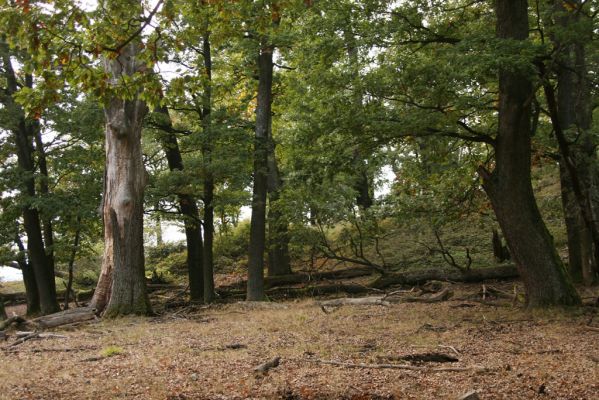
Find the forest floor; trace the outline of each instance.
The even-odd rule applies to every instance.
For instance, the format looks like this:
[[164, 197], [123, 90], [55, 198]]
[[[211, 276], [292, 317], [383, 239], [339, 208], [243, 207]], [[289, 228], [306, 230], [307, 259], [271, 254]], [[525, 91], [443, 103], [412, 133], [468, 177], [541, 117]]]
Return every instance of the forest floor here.
[[[324, 309], [314, 299], [264, 303], [235, 303], [176, 308], [148, 318], [131, 317], [110, 321], [98, 321], [74, 328], [58, 328], [53, 333], [64, 336], [30, 341], [8, 348], [13, 338], [0, 345], [0, 395], [2, 399], [353, 399], [455, 399], [474, 389], [482, 399], [599, 399], [599, 328], [599, 316], [593, 317], [598, 308], [526, 312], [521, 306], [482, 304], [467, 295], [479, 292], [481, 285], [454, 284], [454, 298], [447, 301], [430, 304], [406, 303]], [[402, 356], [443, 353], [449, 362], [415, 362]], [[255, 366], [280, 356], [280, 365], [264, 373], [254, 372]], [[380, 365], [402, 365], [405, 369], [383, 369]], [[598, 295], [596, 289], [585, 289], [583, 296]], [[513, 281], [496, 285], [509, 291]], [[330, 360], [343, 365], [331, 365]]]

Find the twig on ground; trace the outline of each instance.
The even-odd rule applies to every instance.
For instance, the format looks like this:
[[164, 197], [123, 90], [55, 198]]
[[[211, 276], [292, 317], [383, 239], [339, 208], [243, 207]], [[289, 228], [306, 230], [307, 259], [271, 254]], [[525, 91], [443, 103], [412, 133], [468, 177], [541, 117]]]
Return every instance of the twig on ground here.
[[8, 346], [6, 347], [9, 348], [10, 348], [18, 345], [23, 343], [28, 340], [38, 337], [40, 334], [40, 332], [32, 332], [27, 335], [20, 338]]
[[458, 356], [460, 356], [460, 354], [456, 349], [455, 347], [447, 345], [438, 345], [439, 348], [446, 348], [451, 350]]
[[281, 358], [278, 356], [254, 368], [254, 373], [258, 375], [259, 374], [265, 375], [269, 370], [270, 370], [279, 366]]

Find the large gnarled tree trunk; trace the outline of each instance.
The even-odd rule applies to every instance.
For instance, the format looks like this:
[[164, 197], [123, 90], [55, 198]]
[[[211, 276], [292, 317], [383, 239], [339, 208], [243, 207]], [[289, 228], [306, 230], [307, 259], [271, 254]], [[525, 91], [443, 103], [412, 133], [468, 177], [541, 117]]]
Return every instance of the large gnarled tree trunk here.
[[[148, 314], [151, 310], [147, 294], [145, 279], [143, 241], [143, 203], [146, 174], [142, 159], [141, 142], [142, 121], [147, 111], [146, 104], [137, 99], [127, 100], [112, 97], [105, 106], [106, 128], [106, 165], [103, 210], [105, 247], [101, 274], [92, 303], [100, 311], [104, 310], [104, 315], [109, 317], [128, 314]], [[139, 41], [135, 40], [122, 48], [118, 57], [104, 60], [104, 68], [111, 78], [112, 84], [116, 86], [126, 76], [130, 76], [140, 70], [140, 65], [136, 58], [140, 45]]]
[[[491, 201], [497, 218], [524, 283], [527, 291], [527, 302], [530, 307], [557, 305], [570, 305], [579, 304], [580, 300], [555, 249], [552, 238], [545, 226], [535, 200], [531, 183], [531, 103], [533, 96], [533, 88], [529, 72], [521, 68], [502, 68], [499, 74], [499, 124], [496, 151], [496, 166], [492, 174], [481, 168], [480, 172], [483, 179], [483, 185]], [[528, 5], [526, 0], [496, 0], [497, 34], [500, 39], [525, 41], [528, 36]]]

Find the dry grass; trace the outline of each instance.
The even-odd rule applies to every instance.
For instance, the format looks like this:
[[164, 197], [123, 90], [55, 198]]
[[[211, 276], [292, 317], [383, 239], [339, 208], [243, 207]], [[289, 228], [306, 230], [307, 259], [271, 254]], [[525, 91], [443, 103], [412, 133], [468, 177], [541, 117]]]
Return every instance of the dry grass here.
[[[296, 399], [450, 399], [475, 388], [483, 399], [597, 399], [599, 392], [599, 333], [584, 329], [589, 316], [581, 312], [558, 311], [529, 313], [517, 308], [479, 305], [464, 307], [464, 301], [454, 300], [438, 304], [399, 304], [386, 307], [379, 306], [343, 307], [327, 315], [312, 300], [280, 304], [231, 304], [193, 310], [185, 309], [153, 318], [125, 318], [115, 321], [105, 321], [70, 331], [61, 331], [69, 339], [50, 339], [26, 342], [12, 351], [0, 352], [0, 399], [263, 399], [279, 398]], [[453, 352], [438, 345], [454, 347], [459, 353], [457, 366], [485, 366], [488, 372], [435, 372], [396, 370], [352, 369], [314, 363], [316, 359], [361, 363], [378, 363], [390, 356], [436, 351]], [[281, 365], [264, 376], [255, 376], [252, 368], [276, 356], [281, 356]], [[461, 286], [462, 292], [477, 291], [479, 286]], [[106, 349], [120, 349], [106, 358]], [[241, 344], [235, 349], [226, 347], [232, 344]]]

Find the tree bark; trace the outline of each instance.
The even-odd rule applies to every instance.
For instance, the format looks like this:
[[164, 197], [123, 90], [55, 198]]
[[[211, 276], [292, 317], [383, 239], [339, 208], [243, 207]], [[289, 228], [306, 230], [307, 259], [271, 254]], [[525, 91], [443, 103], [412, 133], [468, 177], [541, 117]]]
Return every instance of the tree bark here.
[[[585, 46], [588, 38], [576, 36], [562, 42], [558, 36], [554, 34], [553, 41], [557, 51], [557, 111], [556, 120], [560, 132], [569, 139], [568, 147], [570, 156], [568, 161], [562, 153], [560, 164], [560, 179], [562, 186], [562, 203], [568, 236], [569, 270], [573, 279], [584, 282], [589, 285], [595, 282], [599, 277], [598, 263], [599, 259], [599, 229], [596, 217], [598, 210], [597, 198], [599, 194], [597, 171], [596, 142], [590, 132], [592, 117], [590, 86], [587, 76]], [[573, 31], [580, 22], [581, 14], [578, 9], [572, 10], [566, 9], [562, 1], [557, 1], [554, 7], [556, 15], [556, 24], [566, 32]], [[576, 184], [581, 186], [577, 197]], [[574, 168], [568, 168], [568, 162], [572, 163]]]
[[[360, 78], [359, 67], [359, 58], [358, 47], [354, 33], [350, 16], [348, 19], [346, 28], [343, 32], [350, 68], [352, 68], [351, 75], [353, 90], [352, 96], [353, 114], [352, 116], [355, 120], [352, 133], [357, 137], [363, 137], [364, 127], [362, 121], [360, 120], [363, 108], [362, 92], [357, 89], [356, 84]], [[371, 182], [369, 178], [368, 167], [363, 150], [357, 146], [354, 149], [352, 164], [354, 179], [354, 188], [356, 192], [356, 203], [360, 208], [365, 210], [369, 208], [373, 205]]]
[[204, 189], [203, 193], [204, 209], [204, 245], [203, 258], [204, 302], [209, 303], [213, 301], [215, 296], [214, 281], [213, 245], [214, 237], [214, 177], [212, 171], [212, 142], [213, 138], [211, 133], [212, 89], [212, 63], [209, 31], [207, 26], [204, 35], [202, 48], [204, 64], [204, 71], [207, 79], [204, 88], [202, 112], [202, 123], [205, 139], [202, 149], [205, 167], [204, 170]]
[[[143, 241], [143, 203], [146, 174], [142, 158], [141, 143], [142, 122], [147, 110], [145, 103], [137, 99], [127, 100], [114, 97], [105, 105], [106, 129], [106, 170], [103, 212], [105, 248], [101, 275], [92, 303], [98, 311], [103, 311], [105, 316], [112, 317], [128, 314], [147, 314], [151, 312], [145, 281]], [[136, 58], [141, 43], [135, 40], [122, 48], [118, 57], [104, 60], [104, 67], [111, 80], [111, 84], [116, 86], [126, 76], [131, 76], [142, 68]]]
[[[193, 301], [202, 301], [204, 297], [203, 266], [203, 249], [201, 225], [196, 199], [188, 193], [178, 191], [177, 194], [180, 209], [183, 216], [187, 247], [187, 257], [188, 277], [190, 289], [190, 299]], [[168, 110], [165, 106], [157, 108], [155, 111], [160, 118], [158, 125], [163, 131], [159, 139], [166, 156], [168, 165], [170, 171], [180, 171], [184, 170], [184, 166], [176, 135], [173, 130], [172, 123]]]
[[[574, 288], [553, 244], [553, 240], [544, 223], [537, 206], [532, 189], [530, 168], [531, 160], [531, 103], [534, 93], [529, 71], [515, 67], [510, 69], [502, 68], [499, 75], [499, 123], [496, 150], [496, 166], [491, 174], [482, 167], [479, 171], [483, 179], [483, 186], [489, 197], [513, 259], [517, 266], [527, 291], [527, 305], [531, 307], [580, 304], [580, 299]], [[523, 41], [528, 39], [528, 4], [526, 0], [496, 0], [497, 24], [497, 35], [499, 39]]]
[[[41, 196], [47, 198], [49, 197], [49, 176], [45, 151], [39, 122], [35, 121], [33, 128], [35, 132], [35, 149], [38, 156], [37, 160], [41, 176], [39, 183], [39, 187]], [[54, 274], [55, 269], [54, 246], [54, 239], [52, 219], [52, 215], [50, 215], [46, 212], [47, 215], [41, 214], [42, 228], [46, 255], [48, 259], [48, 266]], [[32, 75], [26, 75], [27, 86], [31, 88], [32, 86]]]
[[17, 261], [23, 276], [23, 280], [26, 294], [27, 310], [27, 315], [36, 315], [41, 312], [39, 294], [36, 283], [34, 270], [26, 258], [26, 250], [17, 230], [15, 237], [15, 242], [19, 250], [20, 255]]
[[259, 301], [264, 300], [264, 263], [267, 186], [268, 163], [267, 159], [268, 149], [268, 132], [271, 114], [273, 64], [273, 47], [263, 43], [258, 59], [259, 81], [256, 112], [254, 158], [254, 179], [252, 201], [248, 268], [247, 301]]
[[68, 277], [64, 301], [64, 310], [67, 310], [69, 307], [70, 295], [72, 291], [73, 277], [74, 269], [74, 265], [77, 252], [79, 245], [81, 229], [80, 227], [81, 219], [79, 216], [76, 221], [78, 225], [75, 233], [73, 245], [70, 256], [69, 260], [68, 269]]
[[289, 245], [288, 222], [283, 212], [279, 209], [280, 205], [278, 204], [282, 187], [282, 181], [278, 167], [275, 152], [275, 144], [272, 135], [272, 124], [269, 122], [268, 154], [267, 158], [268, 166], [268, 177], [267, 181], [268, 189], [268, 201], [269, 205], [268, 216], [268, 226], [269, 244], [268, 255], [269, 259], [268, 266], [268, 276], [288, 275], [292, 273], [291, 269], [289, 251]]
[[27, 203], [36, 197], [35, 183], [34, 178], [35, 171], [33, 143], [36, 133], [36, 121], [31, 121], [27, 119], [22, 108], [14, 102], [12, 97], [18, 92], [18, 86], [16, 77], [7, 47], [4, 43], [0, 43], [2, 56], [2, 61], [4, 65], [4, 75], [7, 82], [7, 94], [5, 104], [5, 108], [13, 110], [16, 122], [12, 128], [13, 136], [17, 152], [17, 163], [24, 176], [22, 183], [22, 193], [28, 197], [23, 208], [24, 229], [27, 236], [27, 249], [29, 262], [32, 267], [39, 297], [41, 313], [46, 314], [58, 311], [59, 307], [56, 297], [56, 292], [53, 269], [46, 254], [41, 227], [39, 211]]
[[5, 320], [7, 319], [7, 315], [5, 309], [4, 303], [4, 299], [1, 294], [0, 297], [0, 322]]

